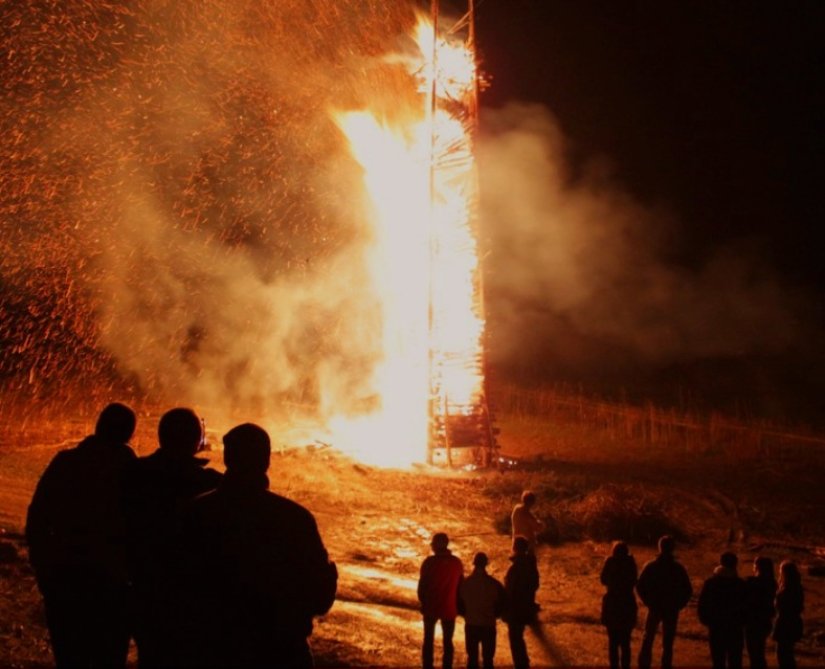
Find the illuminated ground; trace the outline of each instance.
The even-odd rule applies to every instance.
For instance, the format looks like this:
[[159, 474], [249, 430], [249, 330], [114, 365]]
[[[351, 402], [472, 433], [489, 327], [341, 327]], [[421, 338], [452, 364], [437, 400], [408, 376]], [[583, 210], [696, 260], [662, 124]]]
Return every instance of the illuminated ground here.
[[[503, 578], [510, 539], [499, 531], [518, 492], [526, 485], [541, 492], [540, 514], [551, 518], [562, 542], [540, 547], [541, 588], [539, 594], [544, 641], [527, 639], [536, 666], [606, 664], [605, 637], [598, 620], [601, 591], [597, 574], [608, 547], [607, 540], [588, 538], [588, 533], [599, 535], [597, 514], [605, 512], [604, 499], [617, 494], [628, 508], [630, 496], [644, 497], [636, 506], [649, 516], [660, 513], [656, 522], [669, 522], [692, 540], [679, 551], [697, 589], [711, 570], [718, 552], [732, 547], [746, 564], [754, 557], [748, 547], [767, 541], [824, 546], [825, 538], [821, 516], [823, 469], [821, 458], [794, 457], [782, 462], [742, 462], [707, 453], [671, 454], [600, 441], [600, 436], [532, 420], [513, 421], [502, 419], [503, 451], [523, 458], [524, 466], [504, 472], [468, 473], [417, 468], [411, 471], [383, 471], [359, 465], [326, 448], [285, 450], [273, 458], [273, 489], [299, 500], [315, 513], [327, 546], [341, 573], [338, 600], [329, 614], [317, 624], [312, 641], [320, 666], [414, 666], [419, 661], [420, 619], [416, 608], [415, 587], [419, 564], [427, 553], [430, 534], [441, 529], [453, 537], [453, 551], [468, 564], [474, 552], [483, 549], [490, 555], [492, 574]], [[50, 663], [38, 593], [24, 561], [6, 555], [10, 547], [25, 555], [18, 536], [34, 482], [56, 449], [72, 445], [83, 433], [84, 425], [65, 422], [59, 427], [27, 427], [21, 434], [5, 423], [0, 434], [0, 526], [7, 529], [0, 545], [0, 666], [42, 666]], [[803, 573], [806, 590], [806, 635], [798, 654], [801, 666], [825, 665], [825, 581]], [[683, 617], [676, 647], [676, 664], [699, 666], [708, 664], [704, 629], [698, 624], [693, 603]], [[776, 546], [765, 553], [779, 559], [790, 556], [806, 565], [815, 562], [813, 554]], [[141, 453], [151, 452], [154, 418], [148, 417], [135, 443]], [[498, 665], [510, 663], [504, 630], [499, 628]], [[644, 541], [631, 549], [640, 563], [652, 555], [653, 548]], [[640, 520], [633, 529], [641, 536], [646, 528]], [[634, 633], [634, 652], [638, 647], [640, 632]]]

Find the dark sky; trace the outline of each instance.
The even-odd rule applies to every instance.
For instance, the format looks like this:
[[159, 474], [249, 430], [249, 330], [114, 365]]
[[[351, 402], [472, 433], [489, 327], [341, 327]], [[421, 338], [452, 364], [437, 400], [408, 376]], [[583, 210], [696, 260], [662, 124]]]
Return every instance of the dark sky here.
[[485, 106], [499, 106], [511, 100], [542, 102], [555, 114], [572, 145], [572, 161], [607, 157], [621, 185], [646, 203], [664, 206], [675, 213], [681, 223], [680, 261], [689, 265], [716, 243], [746, 237], [758, 245], [786, 279], [817, 290], [825, 289], [825, 263], [821, 262], [824, 213], [822, 189], [825, 181], [822, 123], [824, 110], [822, 78], [825, 43], [825, 2], [812, 0], [788, 3], [752, 2], [589, 0], [482, 0], [477, 3], [478, 42], [485, 68], [494, 81], [482, 99]]
[[[825, 116], [825, 1], [804, 0], [787, 3], [694, 0], [476, 0], [478, 44], [483, 66], [493, 81], [481, 100], [484, 108], [499, 107], [515, 100], [540, 103], [549, 109], [567, 137], [571, 170], [597, 163], [609, 165], [618, 188], [633, 195], [641, 204], [666, 212], [675, 223], [668, 262], [692, 271], [722, 247], [747, 248], [767, 276], [781, 278], [787, 296], [802, 296], [806, 306], [798, 316], [811, 327], [807, 343], [778, 354], [690, 360], [646, 373], [631, 366], [595, 382], [594, 388], [639, 390], [639, 396], [654, 397], [663, 389], [694, 389], [716, 408], [736, 409], [740, 400], [759, 414], [820, 424], [825, 413], [825, 353], [821, 345], [825, 316], [825, 264], [823, 260], [825, 216], [825, 143], [822, 123]], [[569, 380], [591, 382], [571, 373]]]

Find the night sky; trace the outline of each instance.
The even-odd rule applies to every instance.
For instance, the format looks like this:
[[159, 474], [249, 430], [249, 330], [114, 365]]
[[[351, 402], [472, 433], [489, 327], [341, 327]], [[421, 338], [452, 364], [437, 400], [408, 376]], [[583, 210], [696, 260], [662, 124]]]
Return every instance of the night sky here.
[[567, 140], [567, 160], [573, 172], [599, 162], [617, 186], [645, 205], [667, 212], [672, 217], [667, 262], [691, 272], [719, 247], [738, 243], [750, 250], [767, 273], [781, 281], [786, 295], [806, 301], [800, 315], [811, 333], [806, 342], [780, 352], [684, 361], [653, 370], [621, 365], [595, 378], [562, 371], [555, 378], [587, 385], [611, 395], [628, 390], [632, 396], [660, 398], [665, 403], [679, 402], [678, 393], [696, 393], [712, 406], [733, 410], [743, 406], [757, 413], [821, 423], [825, 390], [821, 333], [825, 323], [823, 243], [825, 166], [822, 123], [825, 110], [822, 81], [825, 44], [825, 3], [814, 1], [781, 3], [521, 0], [482, 0], [477, 3], [478, 49], [492, 84], [482, 97], [483, 108], [502, 107], [514, 100], [541, 103], [558, 122]]
[[821, 229], [825, 219], [823, 136], [823, 51], [825, 47], [825, 3], [814, 1], [789, 3], [677, 2], [590, 0], [579, 2], [555, 0], [482, 0], [477, 7], [480, 51], [493, 84], [483, 97], [485, 106], [498, 106], [515, 99], [547, 104], [573, 145], [571, 160], [603, 157], [611, 162], [616, 178], [640, 200], [672, 209], [681, 221], [681, 260], [689, 263], [709, 245], [746, 236], [761, 246], [785, 277], [819, 289], [825, 287], [825, 263], [821, 263]]

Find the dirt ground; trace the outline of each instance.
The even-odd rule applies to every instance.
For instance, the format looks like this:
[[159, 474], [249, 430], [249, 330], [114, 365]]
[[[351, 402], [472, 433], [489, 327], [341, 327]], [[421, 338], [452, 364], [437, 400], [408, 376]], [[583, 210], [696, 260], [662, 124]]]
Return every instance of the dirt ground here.
[[[743, 576], [756, 555], [796, 559], [802, 566], [806, 592], [805, 637], [797, 649], [800, 666], [825, 666], [825, 579], [811, 575], [807, 568], [822, 566], [812, 548], [825, 546], [823, 514], [825, 467], [821, 453], [797, 454], [774, 463], [708, 449], [676, 453], [613, 442], [575, 426], [551, 425], [539, 419], [502, 418], [501, 451], [518, 462], [495, 471], [455, 471], [419, 466], [406, 471], [373, 469], [348, 459], [331, 448], [310, 446], [278, 447], [270, 469], [271, 488], [304, 504], [315, 514], [324, 540], [340, 571], [338, 598], [330, 613], [318, 621], [311, 641], [319, 667], [416, 667], [420, 657], [421, 624], [415, 592], [420, 563], [428, 553], [431, 534], [443, 530], [451, 536], [451, 547], [468, 568], [475, 551], [488, 552], [491, 573], [502, 579], [508, 565], [507, 515], [522, 489], [531, 488], [539, 494], [538, 512], [550, 525], [546, 544], [540, 546], [540, 634], [528, 632], [528, 647], [534, 666], [603, 666], [607, 664], [605, 634], [598, 617], [602, 590], [597, 577], [612, 538], [628, 538], [639, 566], [654, 554], [654, 540], [662, 530], [675, 532], [681, 539], [677, 554], [689, 570], [696, 593], [724, 549], [738, 552]], [[7, 423], [0, 430], [0, 667], [43, 667], [51, 663], [40, 598], [27, 563], [22, 533], [26, 508], [37, 478], [56, 451], [73, 445], [89, 428], [81, 419], [18, 429]], [[695, 598], [681, 617], [674, 658], [678, 666], [707, 666], [709, 662], [705, 631], [696, 618]], [[157, 415], [145, 415], [134, 443], [140, 454], [152, 452]], [[511, 665], [505, 629], [499, 626], [496, 666]], [[457, 666], [464, 666], [462, 621], [456, 629]], [[634, 654], [642, 636], [638, 628], [633, 637]], [[211, 453], [215, 466], [221, 468], [219, 452]]]

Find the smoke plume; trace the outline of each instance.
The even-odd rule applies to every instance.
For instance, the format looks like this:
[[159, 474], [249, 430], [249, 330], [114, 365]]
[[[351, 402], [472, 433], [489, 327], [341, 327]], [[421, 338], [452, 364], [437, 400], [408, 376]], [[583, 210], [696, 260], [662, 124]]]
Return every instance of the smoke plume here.
[[679, 221], [665, 211], [643, 204], [626, 193], [599, 161], [573, 171], [564, 136], [550, 112], [542, 106], [515, 104], [485, 113], [480, 148], [486, 276], [491, 358], [495, 364], [511, 369], [536, 370], [544, 374], [575, 369], [584, 374], [598, 370], [665, 364], [717, 357], [778, 353], [802, 341], [798, 315], [804, 303], [761, 262], [757, 248], [746, 240], [710, 249], [697, 266], [674, 262], [679, 250]]

